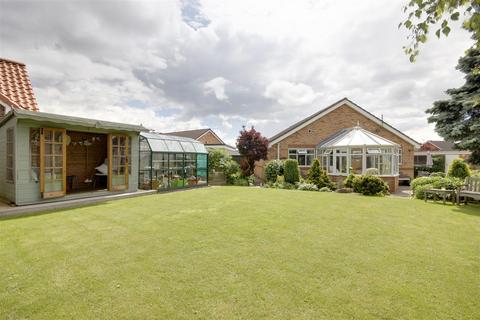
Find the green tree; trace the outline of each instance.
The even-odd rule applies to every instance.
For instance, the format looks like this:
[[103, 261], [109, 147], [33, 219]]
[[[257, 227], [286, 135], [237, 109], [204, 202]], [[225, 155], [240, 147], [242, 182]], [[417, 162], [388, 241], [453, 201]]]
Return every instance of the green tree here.
[[469, 166], [461, 159], [455, 159], [449, 167], [448, 172], [448, 177], [454, 177], [462, 179], [464, 179], [467, 177], [471, 176], [471, 172]]
[[435, 35], [439, 38], [443, 35], [447, 37], [451, 30], [449, 22], [459, 20], [463, 15], [463, 27], [473, 33], [472, 37], [477, 43], [477, 47], [480, 36], [480, 0], [410, 0], [404, 8], [404, 12], [407, 14], [407, 18], [399, 24], [399, 28], [402, 27], [406, 28], [411, 33], [406, 37], [411, 42], [403, 48], [405, 52], [409, 57], [411, 62], [414, 62], [419, 52], [419, 46], [427, 41], [427, 37], [430, 31], [430, 27], [436, 27]]
[[461, 150], [470, 150], [472, 153], [469, 162], [476, 164], [480, 164], [480, 50], [476, 48], [472, 48], [466, 51], [466, 55], [460, 59], [456, 68], [466, 74], [465, 78], [466, 80], [465, 84], [460, 88], [447, 90], [446, 93], [451, 97], [447, 100], [442, 100], [434, 102], [433, 107], [425, 111], [432, 115], [427, 119], [431, 123], [435, 123], [435, 131], [447, 141], [455, 142], [456, 147]]
[[300, 179], [300, 173], [298, 164], [297, 160], [291, 159], [287, 159], [284, 163], [284, 178], [285, 182], [292, 184], [297, 183]]

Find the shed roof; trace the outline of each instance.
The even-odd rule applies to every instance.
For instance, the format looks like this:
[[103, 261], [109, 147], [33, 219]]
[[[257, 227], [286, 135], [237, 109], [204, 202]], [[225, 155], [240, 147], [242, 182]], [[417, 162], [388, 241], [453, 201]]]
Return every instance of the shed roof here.
[[317, 148], [326, 148], [360, 146], [398, 146], [398, 144], [377, 135], [362, 128], [358, 126], [352, 128], [344, 129], [324, 140], [317, 145]]
[[148, 132], [142, 132], [140, 135], [145, 138], [146, 138], [150, 146], [151, 152], [184, 153], [196, 153], [207, 154], [208, 152], [203, 144], [191, 138], [168, 135], [156, 133]]
[[27, 119], [36, 121], [79, 126], [109, 130], [126, 131], [132, 131], [136, 132], [147, 131], [147, 129], [141, 125], [136, 125], [105, 121], [100, 120], [77, 117], [41, 112], [37, 112], [13, 108], [0, 122], [0, 127], [5, 122], [12, 117], [15, 117], [19, 119]]

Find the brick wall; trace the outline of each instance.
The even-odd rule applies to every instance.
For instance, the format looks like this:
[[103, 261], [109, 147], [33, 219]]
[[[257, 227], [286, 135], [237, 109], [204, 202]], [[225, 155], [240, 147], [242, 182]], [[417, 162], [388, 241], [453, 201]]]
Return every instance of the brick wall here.
[[221, 140], [220, 142], [215, 136], [215, 135], [210, 132], [208, 132], [202, 136], [198, 139], [196, 139], [206, 145], [213, 144], [223, 144]]
[[[280, 159], [286, 159], [288, 156], [288, 148], [313, 148], [320, 142], [326, 138], [342, 129], [356, 126], [358, 122], [362, 128], [401, 145], [403, 153], [403, 163], [400, 167], [399, 171], [403, 174], [413, 178], [414, 174], [414, 146], [408, 142], [374, 122], [357, 111], [347, 105], [343, 105], [327, 114], [309, 125], [292, 134], [279, 142], [280, 146]], [[268, 159], [276, 159], [278, 144], [274, 144], [268, 151]]]

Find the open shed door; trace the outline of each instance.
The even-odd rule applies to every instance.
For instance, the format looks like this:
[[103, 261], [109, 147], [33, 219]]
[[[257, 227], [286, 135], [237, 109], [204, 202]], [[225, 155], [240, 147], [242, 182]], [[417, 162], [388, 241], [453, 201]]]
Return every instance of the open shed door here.
[[109, 191], [117, 191], [124, 190], [128, 189], [128, 177], [129, 157], [128, 159], [129, 151], [129, 140], [127, 135], [109, 134], [108, 139], [108, 155], [109, 163], [108, 186]]
[[52, 128], [40, 128], [40, 184], [42, 197], [47, 198], [60, 197], [66, 195], [66, 129]]

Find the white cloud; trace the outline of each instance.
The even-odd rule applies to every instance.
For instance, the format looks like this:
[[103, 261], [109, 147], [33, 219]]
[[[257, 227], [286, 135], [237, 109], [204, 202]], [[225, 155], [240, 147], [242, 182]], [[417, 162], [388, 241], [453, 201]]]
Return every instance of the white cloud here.
[[222, 77], [216, 77], [204, 83], [203, 88], [204, 86], [204, 92], [206, 95], [209, 94], [213, 94], [218, 100], [223, 101], [228, 101], [228, 96], [226, 95], [225, 90], [226, 85], [230, 83], [230, 81]]
[[274, 99], [280, 104], [284, 106], [299, 106], [311, 103], [316, 99], [316, 95], [313, 89], [309, 86], [302, 83], [297, 83], [297, 84], [289, 82], [290, 81], [275, 80], [268, 85], [265, 90], [264, 95], [268, 98]]
[[401, 49], [406, 43], [405, 32], [397, 29], [398, 22], [404, 18], [401, 8], [405, 0], [326, 1], [259, 1], [255, 0], [233, 1], [210, 0], [93, 2], [71, 1], [17, 1], [3, 0], [0, 24], [0, 56], [26, 62], [41, 110], [132, 123], [140, 123], [160, 131], [180, 130], [207, 126], [220, 129], [225, 140], [234, 141], [242, 124], [253, 125], [268, 137], [293, 123], [346, 96], [378, 116], [383, 114], [386, 121], [418, 140], [437, 137], [424, 112], [435, 100], [445, 97], [444, 90], [463, 84], [463, 75], [455, 69], [456, 61], [472, 43], [468, 33], [455, 24], [448, 39], [439, 41], [433, 38], [423, 46], [417, 63], [411, 65]]

